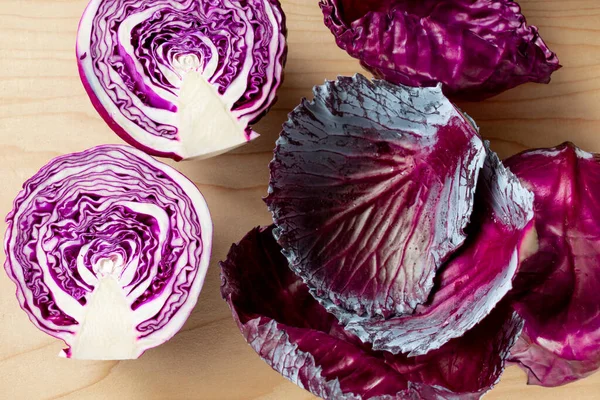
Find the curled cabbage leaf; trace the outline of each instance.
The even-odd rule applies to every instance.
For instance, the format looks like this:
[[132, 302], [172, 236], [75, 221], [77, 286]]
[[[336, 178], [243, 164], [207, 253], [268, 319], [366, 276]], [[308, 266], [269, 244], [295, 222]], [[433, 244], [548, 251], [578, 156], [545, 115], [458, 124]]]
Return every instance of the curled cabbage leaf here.
[[343, 329], [337, 322], [311, 295], [307, 286], [291, 271], [279, 245], [273, 237], [271, 227], [251, 230], [238, 244], [232, 246], [226, 261], [221, 263], [222, 283], [221, 292], [231, 308], [235, 320], [248, 343], [271, 367], [296, 384], [322, 398], [336, 400], [382, 399], [463, 400], [478, 399], [496, 383], [504, 368], [504, 361], [521, 329], [522, 321], [508, 306], [499, 307], [478, 325], [462, 337], [451, 341], [441, 348], [426, 355], [412, 358], [374, 350]]
[[374, 349], [400, 353], [407, 353], [411, 356], [425, 354], [442, 346], [450, 340], [461, 336], [487, 316], [512, 288], [512, 281], [516, 274], [519, 261], [536, 249], [535, 232], [533, 224], [533, 194], [524, 188], [516, 177], [502, 165], [496, 154], [488, 150], [488, 155], [479, 178], [475, 200], [475, 207], [471, 223], [467, 229], [468, 236], [465, 243], [442, 268], [436, 276], [434, 289], [427, 303], [417, 307], [414, 314], [390, 319], [370, 320], [353, 315], [336, 313], [337, 309], [331, 309], [350, 332], [355, 334], [364, 342], [372, 343]]
[[40, 330], [64, 341], [69, 347], [62, 352], [64, 357], [82, 359], [134, 359], [150, 348], [157, 346], [171, 338], [183, 325], [196, 303], [208, 268], [212, 242], [212, 224], [206, 202], [194, 184], [178, 172], [138, 150], [125, 146], [107, 145], [55, 158], [25, 183], [7, 218], [8, 227], [5, 238], [6, 272], [16, 285], [19, 303], [30, 319]]
[[307, 283], [313, 295], [328, 308], [359, 315], [389, 317], [397, 314], [412, 313], [416, 306], [425, 302], [432, 288], [435, 272], [465, 240], [463, 229], [469, 221], [478, 174], [485, 158], [485, 150], [473, 122], [460, 112], [443, 96], [440, 88], [412, 88], [394, 85], [384, 81], [370, 81], [361, 75], [342, 77], [314, 88], [314, 102], [304, 101], [293, 111], [280, 136], [270, 168], [271, 176], [267, 203], [277, 227], [275, 233], [293, 270]]
[[113, 130], [128, 143], [152, 155], [170, 157], [176, 160], [214, 156], [241, 145], [257, 137], [250, 125], [258, 121], [276, 101], [276, 90], [281, 85], [286, 54], [285, 17], [277, 0], [91, 0], [81, 19], [77, 41], [77, 54], [81, 79], [95, 108]]
[[600, 367], [600, 227], [600, 207], [596, 198], [596, 192], [600, 186], [600, 162], [597, 155], [588, 153], [568, 142], [555, 148], [526, 151], [507, 160], [506, 164], [535, 195], [535, 224], [539, 239], [539, 251], [523, 262], [514, 284], [515, 309], [525, 320], [523, 335], [513, 350], [512, 360], [520, 364], [527, 373], [529, 383], [546, 386], [558, 386], [587, 376]]
[[391, 82], [413, 86], [434, 86], [439, 82], [443, 83], [444, 93], [454, 99], [467, 100], [482, 100], [526, 82], [548, 83], [552, 73], [560, 67], [557, 56], [549, 50], [534, 26], [528, 26], [518, 4], [510, 0], [385, 0], [381, 1], [363, 0], [321, 0], [320, 4], [324, 14], [326, 24], [335, 36], [338, 45], [352, 56], [359, 59], [363, 66], [379, 78], [383, 78]]

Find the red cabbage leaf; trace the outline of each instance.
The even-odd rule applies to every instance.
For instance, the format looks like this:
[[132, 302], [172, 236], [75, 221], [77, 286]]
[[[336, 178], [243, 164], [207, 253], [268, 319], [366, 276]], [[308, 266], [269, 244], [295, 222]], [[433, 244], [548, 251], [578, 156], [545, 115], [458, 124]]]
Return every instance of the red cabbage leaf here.
[[435, 279], [435, 287], [428, 302], [419, 306], [414, 314], [380, 321], [367, 320], [354, 316], [336, 314], [345, 327], [366, 342], [372, 343], [374, 349], [406, 353], [410, 355], [422, 355], [445, 344], [449, 340], [461, 336], [487, 316], [496, 305], [510, 290], [520, 259], [529, 254], [531, 243], [535, 244], [535, 234], [533, 226], [533, 194], [522, 187], [517, 178], [504, 167], [496, 155], [488, 149], [488, 155], [479, 178], [472, 221], [467, 230], [468, 237], [465, 243], [442, 268]]
[[329, 308], [360, 315], [389, 317], [397, 314], [412, 313], [416, 306], [425, 302], [432, 288], [435, 272], [465, 240], [464, 229], [472, 212], [475, 184], [485, 157], [485, 151], [474, 124], [442, 95], [440, 88], [412, 88], [394, 85], [384, 81], [370, 81], [360, 74], [315, 87], [313, 102], [304, 101], [291, 114], [279, 138], [272, 163], [269, 195], [266, 200], [277, 228], [275, 233], [293, 269], [309, 286], [313, 295]]
[[539, 239], [539, 251], [523, 262], [514, 285], [515, 308], [525, 321], [523, 336], [513, 350], [512, 360], [520, 364], [527, 371], [529, 384], [549, 386], [561, 385], [587, 376], [600, 367], [600, 232], [599, 228], [600, 212], [596, 191], [600, 186], [600, 162], [597, 155], [586, 153], [569, 142], [554, 148], [528, 151], [507, 159], [506, 164], [535, 195], [535, 224]]
[[222, 262], [222, 294], [230, 306], [236, 322], [247, 341], [263, 360], [289, 380], [325, 399], [389, 399], [457, 399], [477, 399], [496, 383], [504, 367], [504, 361], [522, 326], [520, 318], [507, 307], [499, 307], [482, 322], [462, 337], [451, 341], [441, 348], [426, 355], [412, 358], [374, 350], [343, 329], [337, 322], [310, 294], [307, 286], [289, 269], [287, 261], [272, 234], [272, 227], [251, 230], [238, 244], [232, 246], [226, 261]]
[[469, 100], [481, 100], [527, 82], [549, 83], [551, 73], [560, 68], [557, 56], [550, 51], [533, 26], [528, 26], [518, 4], [510, 0], [381, 0], [321, 0], [320, 4], [324, 14], [326, 24], [335, 36], [338, 45], [352, 56], [359, 59], [363, 66], [379, 78], [383, 78], [391, 82], [413, 86], [434, 86], [439, 82], [443, 83], [444, 93], [454, 99]]

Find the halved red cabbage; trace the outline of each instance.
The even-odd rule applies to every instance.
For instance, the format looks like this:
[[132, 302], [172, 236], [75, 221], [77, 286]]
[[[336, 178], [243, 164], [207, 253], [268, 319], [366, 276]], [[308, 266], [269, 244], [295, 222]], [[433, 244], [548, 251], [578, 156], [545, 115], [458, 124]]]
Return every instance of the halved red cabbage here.
[[471, 100], [482, 100], [526, 82], [549, 83], [551, 73], [560, 68], [557, 56], [550, 51], [539, 35], [536, 27], [528, 26], [518, 4], [510, 0], [339, 0], [321, 0], [320, 4], [324, 14], [326, 24], [335, 36], [338, 45], [352, 56], [359, 59], [364, 67], [376, 76], [392, 82], [413, 86], [434, 86], [439, 82], [443, 83], [444, 93], [454, 99]]
[[212, 241], [212, 224], [206, 202], [194, 184], [177, 171], [130, 147], [107, 145], [55, 158], [25, 183], [7, 218], [8, 227], [5, 238], [6, 272], [16, 285], [19, 303], [30, 319], [40, 330], [64, 341], [68, 347], [60, 354], [69, 358], [88, 359], [131, 359], [139, 357], [143, 352], [168, 340], [182, 327], [197, 301], [209, 263]]
[[426, 355], [412, 358], [374, 350], [343, 329], [337, 322], [310, 294], [307, 286], [289, 269], [286, 258], [281, 254], [281, 248], [273, 237], [271, 227], [251, 230], [237, 245], [233, 245], [225, 262], [221, 262], [222, 274], [222, 294], [229, 304], [235, 320], [247, 341], [263, 360], [289, 380], [325, 399], [458, 399], [478, 399], [497, 382], [504, 367], [504, 361], [522, 326], [520, 318], [508, 308], [504, 306], [498, 308], [476, 327], [462, 337], [451, 341], [441, 348]]
[[533, 194], [521, 186], [517, 178], [503, 166], [497, 155], [488, 149], [488, 155], [479, 178], [475, 199], [475, 207], [471, 223], [467, 229], [468, 237], [465, 243], [442, 268], [435, 278], [435, 286], [427, 303], [419, 306], [412, 315], [376, 320], [364, 318], [349, 314], [340, 314], [332, 309], [342, 324], [364, 342], [372, 343], [374, 349], [400, 353], [410, 353], [409, 356], [420, 355], [439, 348], [450, 340], [461, 336], [487, 316], [497, 304], [510, 290], [520, 259], [532, 253], [531, 245], [536, 245], [533, 221]]
[[568, 142], [554, 148], [526, 151], [507, 160], [506, 164], [535, 195], [535, 224], [539, 239], [539, 251], [523, 262], [514, 285], [515, 308], [525, 320], [524, 334], [513, 350], [512, 360], [519, 363], [528, 373], [528, 383], [546, 386], [557, 386], [585, 377], [600, 367], [600, 227], [600, 206], [595, 194], [600, 186], [600, 161], [597, 155], [588, 153]]
[[276, 101], [276, 90], [281, 85], [286, 54], [285, 17], [278, 0], [91, 0], [81, 19], [77, 41], [77, 54], [81, 79], [97, 111], [122, 139], [152, 155], [181, 159], [211, 157], [243, 144], [259, 136], [249, 126], [259, 120]]
[[293, 269], [309, 286], [313, 295], [330, 309], [370, 316], [389, 316], [412, 312], [416, 306], [426, 301], [432, 288], [435, 272], [449, 256], [465, 239], [463, 229], [469, 221], [478, 174], [485, 157], [485, 150], [473, 122], [460, 112], [443, 96], [440, 88], [412, 88], [394, 85], [384, 81], [370, 81], [361, 75], [342, 77], [314, 88], [314, 102], [303, 101], [291, 114], [279, 138], [272, 163], [269, 195], [266, 200], [277, 228], [275, 233]]

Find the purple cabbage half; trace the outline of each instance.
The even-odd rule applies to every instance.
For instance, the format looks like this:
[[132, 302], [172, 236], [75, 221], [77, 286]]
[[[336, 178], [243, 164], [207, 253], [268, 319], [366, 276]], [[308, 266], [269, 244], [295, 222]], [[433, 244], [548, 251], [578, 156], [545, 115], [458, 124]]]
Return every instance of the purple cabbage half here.
[[535, 224], [539, 239], [539, 251], [523, 262], [514, 285], [515, 310], [525, 319], [524, 331], [513, 351], [512, 360], [520, 364], [527, 373], [529, 383], [546, 386], [557, 386], [585, 377], [600, 368], [600, 224], [600, 205], [596, 196], [600, 183], [600, 161], [597, 155], [584, 152], [569, 142], [555, 148], [527, 151], [506, 160], [506, 164], [535, 195]]
[[504, 305], [498, 307], [471, 331], [424, 356], [411, 357], [373, 350], [339, 325], [334, 317], [312, 297], [307, 286], [293, 273], [273, 236], [273, 226], [252, 230], [237, 244], [232, 246], [226, 261], [222, 262], [222, 294], [230, 306], [235, 320], [248, 343], [270, 366], [301, 387], [324, 399], [341, 400], [380, 399], [390, 400], [419, 399], [428, 400], [451, 399], [457, 400], [478, 399], [497, 382], [504, 367], [504, 362], [522, 327], [521, 319]]
[[320, 4], [324, 14], [326, 24], [334, 35], [338, 45], [352, 56], [359, 59], [364, 67], [376, 76], [394, 83], [412, 86], [434, 86], [442, 82], [445, 95], [457, 100], [482, 100], [526, 82], [548, 83], [552, 73], [560, 67], [557, 56], [548, 49], [535, 27], [528, 26], [518, 4], [510, 0], [328, 0], [321, 0]]
[[68, 347], [60, 354], [69, 358], [86, 359], [132, 359], [170, 339], [183, 325], [197, 301], [209, 263], [212, 241], [212, 224], [206, 202], [194, 184], [178, 172], [138, 150], [125, 146], [108, 145], [55, 158], [25, 183], [7, 219], [8, 228], [5, 236], [6, 272], [16, 285], [19, 303], [30, 319], [40, 330], [65, 342]]
[[277, 0], [91, 0], [81, 19], [77, 41], [77, 53], [80, 76], [94, 107], [113, 130], [128, 143], [152, 155], [168, 157], [178, 160], [189, 158], [205, 158], [219, 154], [250, 141], [259, 135], [250, 127], [261, 118], [276, 101], [276, 91], [283, 79], [283, 67], [286, 59], [285, 16]]

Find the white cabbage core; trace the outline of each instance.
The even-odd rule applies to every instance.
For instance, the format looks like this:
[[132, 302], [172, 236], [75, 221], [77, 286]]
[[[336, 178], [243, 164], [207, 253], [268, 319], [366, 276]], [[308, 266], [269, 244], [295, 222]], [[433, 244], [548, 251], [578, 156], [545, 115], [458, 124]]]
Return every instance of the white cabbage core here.
[[134, 323], [130, 306], [119, 283], [118, 278], [122, 271], [123, 265], [116, 259], [105, 258], [98, 261], [93, 267], [95, 273], [98, 278], [98, 283], [94, 291], [88, 298], [88, 303], [78, 331], [74, 339], [71, 349], [71, 357], [75, 359], [113, 360], [131, 359], [136, 358], [140, 351], [137, 347]]
[[239, 121], [231, 112], [218, 93], [215, 87], [211, 85], [199, 70], [200, 62], [195, 55], [186, 55], [179, 58], [177, 67], [183, 77], [178, 99], [178, 109], [177, 113], [179, 118], [178, 131], [181, 146], [180, 155], [184, 158], [207, 158], [221, 154], [246, 143], [245, 124]]

